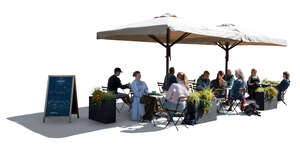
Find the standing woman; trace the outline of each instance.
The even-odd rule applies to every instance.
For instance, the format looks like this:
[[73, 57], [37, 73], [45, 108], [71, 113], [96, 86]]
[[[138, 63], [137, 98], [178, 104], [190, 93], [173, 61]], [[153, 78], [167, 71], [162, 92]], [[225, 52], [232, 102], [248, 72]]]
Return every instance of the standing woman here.
[[140, 98], [148, 93], [148, 88], [145, 82], [143, 81], [141, 81], [141, 73], [139, 71], [135, 71], [133, 74], [133, 77], [135, 77], [135, 79], [132, 83], [131, 85], [131, 89], [133, 93], [132, 111], [131, 119], [135, 121], [141, 121], [143, 116], [145, 112], [144, 104], [141, 104], [140, 102]]
[[248, 87], [248, 91], [249, 97], [246, 99], [254, 99], [254, 95], [256, 90], [259, 86], [260, 80], [258, 76], [257, 75], [257, 71], [256, 69], [252, 69], [251, 72], [251, 74], [247, 82]]

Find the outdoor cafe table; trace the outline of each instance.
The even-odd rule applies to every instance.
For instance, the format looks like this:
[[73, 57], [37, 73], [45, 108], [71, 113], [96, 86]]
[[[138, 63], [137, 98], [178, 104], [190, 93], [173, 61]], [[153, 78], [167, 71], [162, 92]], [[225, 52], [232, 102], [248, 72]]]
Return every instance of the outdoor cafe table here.
[[262, 84], [258, 84], [262, 87], [267, 87], [272, 86], [270, 87], [275, 87], [279, 84], [275, 84], [265, 83], [260, 83]]
[[162, 106], [162, 97], [163, 99], [166, 95], [165, 91], [164, 93], [148, 93], [149, 96], [155, 97], [159, 104], [159, 106]]

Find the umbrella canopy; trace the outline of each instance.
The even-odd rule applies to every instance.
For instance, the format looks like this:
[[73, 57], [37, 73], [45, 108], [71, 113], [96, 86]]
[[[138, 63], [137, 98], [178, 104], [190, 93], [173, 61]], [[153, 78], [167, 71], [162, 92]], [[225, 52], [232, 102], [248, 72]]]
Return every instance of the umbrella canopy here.
[[251, 31], [246, 31], [238, 27], [233, 24], [221, 24], [223, 25], [219, 25], [215, 28], [218, 30], [225, 30], [235, 32], [236, 36], [233, 37], [234, 40], [220, 41], [216, 42], [216, 46], [217, 45], [223, 49], [224, 49], [226, 53], [225, 60], [225, 72], [227, 71], [228, 67], [229, 55], [229, 51], [233, 48], [238, 45], [253, 45], [272, 46], [279, 46], [286, 47], [287, 45], [287, 41], [282, 39], [273, 38], [258, 34], [256, 34]]
[[[195, 44], [210, 45], [215, 45], [215, 42], [220, 41], [232, 41], [238, 39], [239, 37], [235, 32], [226, 30], [218, 29], [220, 30], [215, 29], [211, 29], [207, 27], [202, 26], [192, 25], [183, 19], [170, 14], [166, 14], [161, 16], [151, 19], [127, 25], [110, 30], [106, 31], [97, 32], [97, 39], [120, 40], [130, 41], [153, 42], [157, 42], [157, 40], [154, 40], [153, 37], [149, 37], [149, 35], [153, 35], [163, 43], [167, 43], [166, 35], [169, 34], [169, 43]], [[175, 42], [178, 38], [185, 36], [181, 41]], [[186, 36], [184, 34], [190, 34]]]
[[119, 40], [128, 41], [153, 42], [157, 42], [166, 48], [166, 74], [168, 77], [169, 61], [171, 54], [171, 47], [175, 44], [179, 43], [184, 44], [191, 44], [212, 45], [216, 45], [216, 42], [230, 42], [235, 41], [239, 39], [239, 35], [235, 32], [230, 30], [220, 29], [209, 29], [211, 28], [195, 25], [191, 25], [191, 23], [188, 23], [183, 19], [170, 14], [166, 14], [164, 15], [140, 22], [131, 24], [106, 31], [97, 32], [97, 39]]
[[234, 31], [238, 36], [235, 36], [234, 39], [239, 38], [237, 39], [243, 41], [238, 45], [256, 45], [273, 46], [287, 46], [287, 41], [282, 39], [273, 38], [265, 36], [260, 34], [256, 34], [251, 31], [242, 29], [233, 24], [221, 24], [216, 27], [217, 30], [221, 29], [224, 30]]
[[184, 44], [216, 45], [224, 49], [226, 53], [225, 60], [225, 72], [227, 71], [228, 65], [229, 55], [229, 51], [233, 48], [238, 45], [256, 45], [279, 46], [286, 46], [287, 42], [281, 39], [277, 39], [255, 34], [242, 32], [239, 28], [234, 25], [230, 24], [226, 24], [220, 25], [216, 27], [211, 28], [197, 25], [193, 25], [190, 23], [188, 23], [183, 19], [167, 13], [167, 14], [147, 20], [127, 25], [110, 30], [97, 32], [97, 39], [119, 40], [126, 41], [154, 42], [161, 44], [166, 50], [166, 74], [168, 77], [169, 62], [171, 55], [171, 47], [175, 44], [179, 43]]

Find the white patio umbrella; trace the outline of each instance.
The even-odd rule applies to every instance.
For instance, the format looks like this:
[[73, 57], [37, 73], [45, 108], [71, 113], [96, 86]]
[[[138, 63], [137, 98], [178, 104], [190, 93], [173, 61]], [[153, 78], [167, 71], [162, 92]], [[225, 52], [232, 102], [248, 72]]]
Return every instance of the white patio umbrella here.
[[171, 47], [175, 44], [179, 43], [186, 44], [214, 45], [218, 42], [233, 42], [240, 39], [238, 34], [234, 31], [222, 29], [212, 29], [205, 27], [192, 25], [188, 23], [183, 19], [170, 14], [166, 14], [149, 20], [131, 24], [121, 27], [106, 31], [97, 32], [97, 39], [119, 40], [128, 41], [154, 42], [157, 42], [163, 46], [166, 50], [166, 74], [168, 77], [169, 62], [171, 55]]
[[272, 46], [280, 46], [284, 47], [287, 46], [287, 42], [286, 40], [273, 38], [258, 34], [256, 34], [251, 31], [247, 31], [242, 29], [238, 27], [233, 24], [221, 24], [223, 25], [219, 25], [215, 28], [218, 30], [227, 30], [235, 32], [234, 34], [239, 35], [232, 38], [236, 40], [232, 40], [220, 41], [216, 42], [216, 46], [217, 45], [222, 48], [226, 52], [225, 61], [225, 73], [228, 68], [229, 55], [229, 51], [233, 48], [238, 45], [253, 45]]
[[231, 49], [238, 45], [256, 45], [279, 46], [286, 46], [287, 44], [286, 40], [272, 38], [261, 35], [243, 32], [239, 28], [234, 25], [230, 24], [225, 24], [212, 28], [205, 27], [188, 23], [183, 19], [170, 14], [166, 14], [149, 20], [131, 24], [121, 27], [106, 31], [97, 32], [97, 39], [119, 40], [128, 41], [155, 42], [157, 42], [166, 48], [166, 74], [168, 75], [169, 62], [171, 55], [171, 47], [175, 44], [179, 43], [184, 44], [216, 45], [224, 49], [226, 53], [225, 60], [225, 73], [228, 67], [229, 53]]

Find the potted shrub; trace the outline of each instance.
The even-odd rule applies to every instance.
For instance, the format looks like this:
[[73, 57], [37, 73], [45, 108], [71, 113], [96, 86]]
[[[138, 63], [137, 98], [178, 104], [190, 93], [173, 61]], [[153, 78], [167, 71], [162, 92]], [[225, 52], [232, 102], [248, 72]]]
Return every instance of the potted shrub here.
[[203, 123], [216, 120], [217, 118], [217, 107], [213, 92], [211, 89], [204, 89], [203, 91], [195, 92], [190, 94], [188, 100], [188, 113], [194, 115], [195, 121], [195, 123]]
[[104, 123], [112, 123], [116, 121], [116, 102], [115, 95], [111, 92], [104, 92], [99, 89], [101, 88], [95, 88], [92, 94], [93, 95], [89, 97], [89, 119], [97, 121]]
[[259, 106], [259, 110], [268, 110], [277, 108], [277, 96], [278, 92], [276, 88], [275, 87], [267, 86], [269, 87], [262, 88], [258, 88], [255, 93], [255, 98], [256, 102]]

